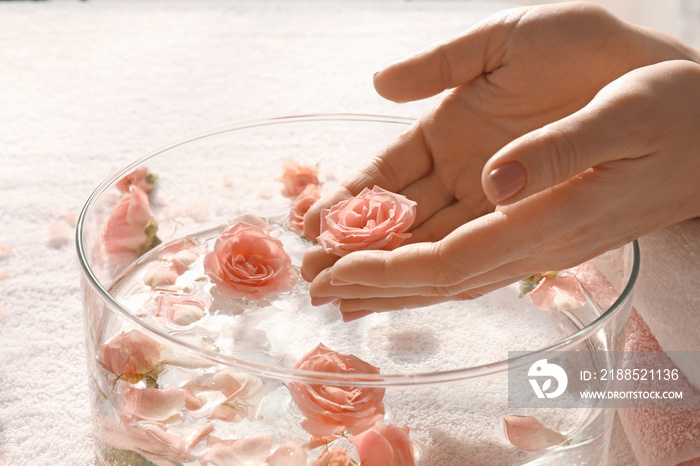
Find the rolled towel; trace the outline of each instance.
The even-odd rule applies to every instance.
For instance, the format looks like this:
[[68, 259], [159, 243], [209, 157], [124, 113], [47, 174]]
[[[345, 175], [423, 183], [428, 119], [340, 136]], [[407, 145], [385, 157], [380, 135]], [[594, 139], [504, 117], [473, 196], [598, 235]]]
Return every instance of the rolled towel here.
[[[635, 305], [626, 328], [627, 339], [625, 343], [625, 351], [666, 351], [687, 381], [686, 390], [693, 392], [691, 396], [700, 395], [700, 219], [693, 219], [666, 228], [640, 238], [641, 260], [640, 274], [635, 288], [633, 301]], [[640, 466], [700, 466], [700, 409], [635, 408], [618, 410], [618, 415]], [[596, 300], [605, 307], [609, 306], [617, 292], [603, 274], [585, 264], [575, 271]]]
[[[617, 409], [621, 422], [640, 466], [700, 466], [700, 409], [658, 408]], [[661, 347], [647, 325], [634, 308], [627, 326], [628, 338], [625, 347], [625, 351], [661, 351]], [[683, 391], [697, 390], [691, 384]]]
[[663, 351], [685, 353], [670, 353], [671, 357], [682, 372], [700, 390], [700, 217], [677, 224], [642, 237], [639, 241], [642, 255], [640, 275], [635, 291], [634, 304], [642, 319], [648, 326]]

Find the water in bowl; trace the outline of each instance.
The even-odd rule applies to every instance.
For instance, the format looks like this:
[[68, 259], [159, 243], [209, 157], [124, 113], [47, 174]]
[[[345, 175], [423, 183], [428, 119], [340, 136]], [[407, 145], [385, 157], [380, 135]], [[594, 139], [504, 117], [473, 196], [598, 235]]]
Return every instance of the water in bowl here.
[[[301, 277], [291, 291], [255, 301], [222, 297], [204, 271], [203, 258], [228, 223], [162, 245], [141, 256], [118, 278], [108, 292], [142, 323], [171, 335], [186, 345], [165, 344], [163, 365], [148, 375], [127, 383], [140, 388], [182, 388], [199, 375], [217, 370], [220, 366], [191, 350], [198, 348], [262, 367], [290, 369], [295, 361], [320, 343], [342, 354], [352, 354], [379, 368], [384, 375], [405, 377], [405, 383], [389, 384], [385, 395], [386, 415], [382, 422], [408, 427], [419, 465], [486, 464], [555, 464], [564, 460], [569, 464], [599, 464], [605, 451], [611, 414], [595, 409], [508, 410], [507, 374], [503, 372], [447, 383], [411, 384], [411, 376], [464, 369], [506, 359], [509, 351], [537, 350], [570, 335], [601, 314], [592, 300], [574, 312], [550, 312], [537, 309], [527, 297], [520, 299], [518, 285], [509, 286], [473, 301], [449, 302], [418, 309], [374, 314], [354, 322], [344, 323], [335, 305], [311, 306], [307, 284]], [[196, 417], [184, 410], [167, 420], [168, 432], [181, 433], [181, 438], [191, 438], [209, 422], [217, 438], [228, 440], [268, 436], [275, 440], [270, 451], [290, 441], [306, 450], [309, 463], [326, 447], [310, 444], [310, 436], [299, 426], [304, 419], [289, 395], [284, 377], [256, 374], [265, 390], [258, 415], [233, 422]], [[523, 452], [509, 444], [502, 431], [502, 417], [511, 414], [533, 414], [549, 427], [567, 435], [569, 440], [560, 448], [542, 452]], [[210, 447], [204, 438], [184, 451], [167, 455], [168, 447], [155, 453], [147, 448], [122, 448], [99, 440], [104, 464], [133, 464], [137, 461], [171, 464], [198, 464]], [[93, 376], [96, 410], [101, 413], [103, 423], [120, 423], [124, 418], [116, 377], [103, 367]], [[287, 228], [285, 215], [262, 219], [272, 227], [270, 234], [280, 240], [298, 271], [309, 242]], [[173, 246], [187, 244], [195, 254], [173, 284], [153, 283], [152, 268], [172, 256]], [[181, 313], [175, 319], [159, 307], [160, 300], [172, 297], [197, 304], [198, 311]], [[139, 326], [117, 319], [105, 325], [103, 345], [115, 336]], [[154, 420], [133, 417], [128, 421], [136, 429], [151, 433]], [[354, 449], [343, 435], [333, 441], [333, 447]]]

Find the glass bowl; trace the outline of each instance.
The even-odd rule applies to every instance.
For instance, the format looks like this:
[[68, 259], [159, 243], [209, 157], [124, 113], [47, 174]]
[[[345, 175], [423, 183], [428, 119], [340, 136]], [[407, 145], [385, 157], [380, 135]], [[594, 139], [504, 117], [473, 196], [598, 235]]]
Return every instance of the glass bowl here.
[[[614, 411], [595, 405], [554, 408], [514, 408], [508, 386], [509, 369], [526, 364], [522, 351], [540, 360], [558, 352], [574, 351], [591, 357], [621, 348], [639, 261], [636, 242], [609, 252], [559, 276], [575, 276], [586, 302], [551, 312], [538, 308], [517, 283], [476, 299], [379, 314], [345, 323], [334, 305], [311, 306], [307, 283], [297, 276], [303, 255], [311, 243], [290, 228], [290, 209], [296, 193], [284, 192], [284, 169], [296, 164], [315, 176], [323, 192], [329, 192], [404, 130], [413, 120], [367, 115], [319, 115], [271, 119], [227, 126], [191, 136], [153, 150], [113, 173], [92, 193], [81, 214], [77, 229], [77, 246], [82, 272], [87, 357], [96, 453], [101, 464], [215, 464], [326, 465], [323, 455], [346, 453], [356, 464], [444, 465], [465, 464], [600, 464], [606, 455]], [[221, 233], [243, 222], [253, 225], [284, 249], [291, 265], [290, 285], [266, 295], [228, 296], [203, 266]], [[535, 448], [523, 448], [504, 427], [504, 418], [511, 415], [528, 415], [556, 433], [555, 440]], [[606, 293], [593, 292], [603, 282]]]

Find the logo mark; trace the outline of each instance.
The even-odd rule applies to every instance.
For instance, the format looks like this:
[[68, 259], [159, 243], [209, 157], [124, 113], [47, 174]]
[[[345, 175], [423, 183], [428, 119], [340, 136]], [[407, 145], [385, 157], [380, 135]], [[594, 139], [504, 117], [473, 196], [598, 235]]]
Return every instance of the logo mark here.
[[[528, 379], [537, 397], [541, 399], [545, 398], [555, 398], [561, 395], [566, 389], [568, 382], [568, 378], [566, 373], [561, 366], [553, 363], [548, 363], [546, 358], [537, 361], [529, 368], [528, 377], [548, 377], [540, 387], [538, 381], [532, 378]], [[553, 378], [557, 383], [556, 389], [552, 391], [548, 391], [551, 387]]]

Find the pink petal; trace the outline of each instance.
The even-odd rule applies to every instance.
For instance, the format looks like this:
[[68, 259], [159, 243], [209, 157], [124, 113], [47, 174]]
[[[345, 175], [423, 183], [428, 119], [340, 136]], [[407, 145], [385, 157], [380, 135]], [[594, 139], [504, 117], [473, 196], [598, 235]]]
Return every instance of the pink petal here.
[[374, 430], [368, 430], [360, 434], [350, 437], [350, 442], [354, 444], [358, 450], [362, 466], [394, 466], [394, 459], [395, 457], [393, 448], [384, 436]]
[[205, 374], [189, 381], [186, 387], [185, 407], [191, 415], [199, 418], [204, 417], [232, 422], [239, 422], [245, 419], [253, 420], [257, 419], [264, 394], [264, 388], [261, 380], [253, 376], [236, 372], [229, 369], [223, 369], [213, 374]]
[[407, 466], [415, 464], [413, 453], [413, 445], [409, 438], [409, 430], [407, 426], [401, 428], [393, 425], [377, 422], [374, 427], [389, 443], [392, 447], [394, 451], [394, 464], [402, 466]]
[[167, 422], [179, 416], [184, 406], [185, 396], [184, 390], [179, 388], [140, 388], [128, 387], [125, 394], [122, 406], [122, 413], [129, 418], [135, 420], [145, 420], [159, 422]]
[[546, 427], [536, 418], [532, 416], [510, 415], [504, 418], [505, 431], [509, 441], [518, 448], [525, 451], [538, 451], [561, 443], [565, 441], [566, 437], [560, 433]]
[[210, 448], [204, 456], [204, 460], [217, 466], [226, 466], [262, 465], [268, 456], [273, 445], [273, 438], [269, 436], [259, 436], [237, 440], [223, 440], [210, 436], [209, 439]]
[[152, 288], [174, 285], [181, 273], [178, 273], [177, 269], [171, 262], [160, 260], [151, 264], [146, 271], [143, 278], [144, 284]]
[[163, 427], [159, 425], [154, 425], [147, 428], [146, 431], [165, 444], [182, 453], [188, 453], [213, 431], [214, 427], [211, 421], [197, 426], [189, 433], [186, 438], [176, 434], [169, 432]]
[[347, 449], [330, 449], [326, 448], [318, 458], [312, 462], [311, 466], [352, 466], [351, 457], [347, 455]]
[[299, 446], [292, 442], [288, 442], [277, 448], [273, 454], [267, 457], [266, 462], [271, 466], [307, 466], [308, 462], [307, 455]]
[[57, 249], [70, 243], [73, 238], [73, 229], [65, 220], [61, 219], [60, 220], [54, 221], [49, 224], [48, 233], [48, 245], [53, 248]]
[[1, 245], [0, 246], [0, 259], [5, 259], [11, 256], [13, 247], [12, 244], [3, 244]]
[[98, 357], [112, 373], [117, 375], [130, 374], [146, 374], [156, 368], [160, 363], [161, 345], [149, 337], [137, 330], [132, 330], [128, 332], [122, 332], [107, 343], [101, 346], [98, 352]]
[[574, 275], [558, 275], [554, 276], [545, 276], [539, 283], [530, 293], [530, 297], [534, 305], [542, 310], [559, 311], [572, 310], [582, 307], [587, 301], [582, 289], [578, 281]]

